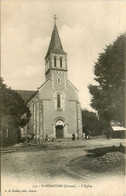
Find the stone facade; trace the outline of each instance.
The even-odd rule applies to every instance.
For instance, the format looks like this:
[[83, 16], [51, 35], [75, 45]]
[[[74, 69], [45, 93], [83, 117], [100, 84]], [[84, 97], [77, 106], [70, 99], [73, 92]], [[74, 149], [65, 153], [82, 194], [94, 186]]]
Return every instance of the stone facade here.
[[82, 127], [81, 110], [80, 103], [78, 97], [78, 91], [68, 79], [67, 76], [67, 54], [63, 50], [62, 46], [57, 29], [55, 24], [53, 31], [49, 47], [47, 54], [45, 58], [45, 83], [41, 85], [38, 89], [37, 93], [30, 99], [28, 103], [31, 113], [31, 119], [28, 126], [29, 132], [35, 133], [35, 137], [38, 142], [43, 141], [47, 136], [50, 138], [71, 138], [73, 133], [79, 138], [82, 134]]

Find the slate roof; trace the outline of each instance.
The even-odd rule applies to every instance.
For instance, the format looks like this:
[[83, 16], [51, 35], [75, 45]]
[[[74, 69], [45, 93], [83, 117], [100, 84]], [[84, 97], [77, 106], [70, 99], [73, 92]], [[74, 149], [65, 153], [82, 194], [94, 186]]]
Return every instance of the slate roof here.
[[22, 98], [26, 103], [37, 91], [21, 90], [15, 90]]
[[45, 58], [47, 58], [47, 56], [51, 53], [62, 54], [66, 54], [66, 52], [64, 52], [61, 42], [58, 32], [56, 24], [55, 23], [54, 28], [52, 33], [51, 40], [49, 46], [48, 51]]

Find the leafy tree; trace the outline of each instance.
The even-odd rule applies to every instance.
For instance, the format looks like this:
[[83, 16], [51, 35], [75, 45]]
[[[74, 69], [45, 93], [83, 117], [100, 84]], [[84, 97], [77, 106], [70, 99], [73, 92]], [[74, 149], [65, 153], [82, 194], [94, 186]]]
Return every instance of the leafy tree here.
[[125, 66], [126, 58], [125, 60], [126, 48], [126, 34], [119, 36], [113, 43], [106, 47], [106, 48], [103, 53], [99, 54], [99, 58], [95, 64], [94, 69], [95, 79], [98, 83], [98, 85], [89, 85], [89, 90], [92, 96], [91, 102], [91, 106], [96, 110], [98, 111], [98, 114], [100, 119], [104, 119], [108, 124], [109, 126], [110, 121], [113, 121], [118, 122], [122, 125], [126, 124], [125, 123]]
[[103, 131], [102, 127], [96, 115], [96, 113], [88, 111], [89, 110], [82, 110], [82, 122], [83, 132], [87, 134], [88, 135], [97, 136], [95, 135], [100, 135], [104, 132]]
[[[8, 88], [6, 84], [5, 85], [2, 78], [0, 78], [0, 85], [1, 105], [1, 111], [0, 115], [1, 119], [1, 124], [2, 132], [3, 136], [6, 136], [5, 131], [5, 130], [9, 129], [10, 139], [13, 140], [11, 143], [13, 143], [15, 139], [15, 138], [17, 134], [17, 138], [19, 134], [19, 129], [18, 131], [19, 126], [23, 127], [26, 125], [30, 118], [30, 113], [29, 109], [24, 101], [19, 94], [15, 91], [11, 90], [11, 88]], [[18, 133], [15, 133], [16, 129]], [[24, 114], [24, 118], [23, 116]]]

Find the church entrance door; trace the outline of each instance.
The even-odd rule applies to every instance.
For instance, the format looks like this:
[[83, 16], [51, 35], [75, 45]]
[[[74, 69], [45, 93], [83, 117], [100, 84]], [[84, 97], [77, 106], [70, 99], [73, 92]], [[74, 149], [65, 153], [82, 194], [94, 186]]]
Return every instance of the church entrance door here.
[[64, 134], [63, 133], [63, 125], [57, 125], [56, 128], [56, 138], [63, 138]]

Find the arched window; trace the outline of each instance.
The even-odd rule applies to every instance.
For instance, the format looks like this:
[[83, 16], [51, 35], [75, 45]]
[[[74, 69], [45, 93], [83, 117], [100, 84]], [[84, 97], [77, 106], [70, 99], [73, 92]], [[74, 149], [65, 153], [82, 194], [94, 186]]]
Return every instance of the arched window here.
[[57, 94], [57, 108], [61, 108], [61, 99], [60, 94]]
[[58, 66], [57, 65], [56, 57], [54, 57], [54, 67]]
[[60, 57], [60, 66], [62, 69], [62, 57]]
[[56, 93], [55, 91], [53, 96], [54, 98], [54, 102], [55, 110], [58, 111], [64, 111], [65, 107], [65, 93], [61, 91], [56, 91]]

